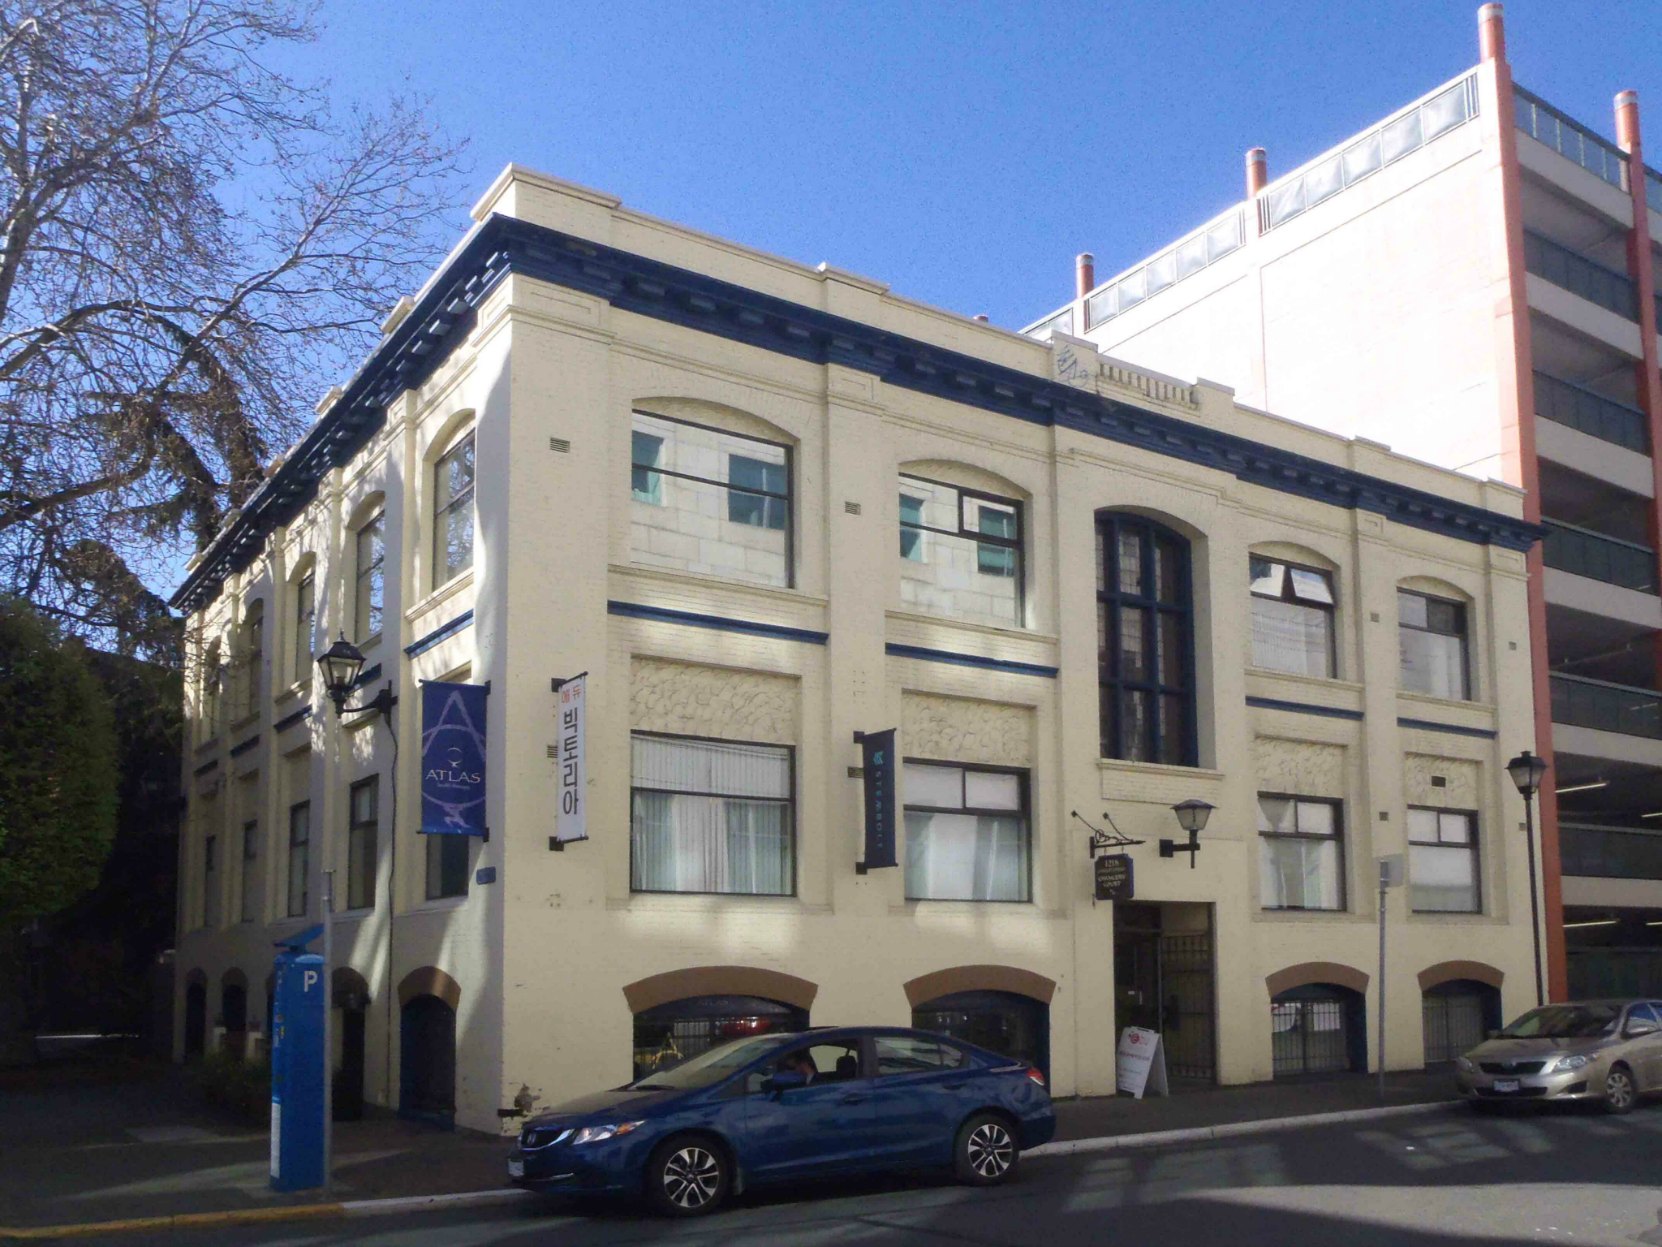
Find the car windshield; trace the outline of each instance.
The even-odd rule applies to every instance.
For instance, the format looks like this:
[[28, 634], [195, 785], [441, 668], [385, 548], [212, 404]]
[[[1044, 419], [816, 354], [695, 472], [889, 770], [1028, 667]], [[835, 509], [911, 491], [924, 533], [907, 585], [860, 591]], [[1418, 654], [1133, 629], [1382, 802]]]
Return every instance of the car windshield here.
[[693, 1090], [713, 1085], [775, 1048], [797, 1037], [789, 1033], [738, 1039], [715, 1047], [671, 1069], [657, 1071], [629, 1085], [630, 1090]]
[[1499, 1035], [1506, 1038], [1593, 1038], [1613, 1032], [1620, 1016], [1620, 1006], [1608, 1004], [1550, 1005], [1530, 1011], [1502, 1030]]

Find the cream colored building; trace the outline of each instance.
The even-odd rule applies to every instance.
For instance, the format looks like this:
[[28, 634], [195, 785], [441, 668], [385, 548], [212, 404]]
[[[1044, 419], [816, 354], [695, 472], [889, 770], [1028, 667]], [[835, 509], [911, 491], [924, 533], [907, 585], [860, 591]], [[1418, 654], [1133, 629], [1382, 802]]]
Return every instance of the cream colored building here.
[[[323, 868], [335, 872], [338, 1033], [369, 1098], [495, 1130], [499, 1111], [615, 1084], [721, 1036], [764, 1026], [920, 1022], [1008, 1048], [1045, 1066], [1059, 1095], [1112, 1093], [1118, 1028], [1158, 1025], [1174, 1075], [1227, 1084], [1377, 1062], [1377, 857], [1407, 855], [1410, 883], [1389, 893], [1386, 1066], [1413, 1069], [1534, 999], [1523, 812], [1502, 763], [1532, 740], [1524, 525], [1519, 494], [1238, 406], [1227, 388], [1134, 371], [1061, 334], [1043, 343], [895, 297], [883, 285], [827, 267], [809, 269], [632, 212], [607, 196], [510, 166], [474, 209], [476, 225], [248, 506], [197, 561], [179, 596], [197, 641], [179, 944], [181, 1033], [190, 1047], [264, 1025], [271, 941], [320, 919]], [[489, 682], [488, 840], [417, 835], [420, 681]], [[555, 852], [555, 697], [550, 680], [587, 672], [588, 839]], [[899, 728], [900, 865], [863, 873], [862, 786], [855, 732]], [[336, 719], [311, 660], [340, 633], [365, 651], [364, 697], [391, 681], [394, 721]], [[1110, 821], [1134, 846], [1135, 900], [1094, 902], [1089, 831]], [[1215, 806], [1195, 855], [1160, 856], [1158, 840], [1183, 840], [1171, 807], [1192, 798]]]

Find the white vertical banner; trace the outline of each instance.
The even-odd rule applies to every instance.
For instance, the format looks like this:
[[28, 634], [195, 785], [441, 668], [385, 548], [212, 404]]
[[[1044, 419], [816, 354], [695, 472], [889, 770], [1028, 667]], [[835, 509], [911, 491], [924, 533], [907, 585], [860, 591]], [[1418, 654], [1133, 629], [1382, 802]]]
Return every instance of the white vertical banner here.
[[587, 839], [586, 822], [586, 673], [565, 681], [557, 691], [557, 776], [558, 790], [557, 819], [555, 840], [560, 844]]

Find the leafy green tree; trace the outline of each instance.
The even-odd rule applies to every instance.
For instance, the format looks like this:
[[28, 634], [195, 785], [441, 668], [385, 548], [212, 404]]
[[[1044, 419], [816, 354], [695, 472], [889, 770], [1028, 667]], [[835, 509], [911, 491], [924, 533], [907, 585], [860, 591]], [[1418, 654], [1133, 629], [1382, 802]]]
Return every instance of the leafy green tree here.
[[110, 704], [79, 641], [63, 638], [23, 602], [0, 597], [0, 968], [10, 971], [11, 989], [0, 979], [0, 1057], [4, 1057], [24, 1023], [15, 971], [30, 964], [25, 935], [30, 925], [64, 907], [95, 885], [115, 832], [118, 785], [116, 740]]

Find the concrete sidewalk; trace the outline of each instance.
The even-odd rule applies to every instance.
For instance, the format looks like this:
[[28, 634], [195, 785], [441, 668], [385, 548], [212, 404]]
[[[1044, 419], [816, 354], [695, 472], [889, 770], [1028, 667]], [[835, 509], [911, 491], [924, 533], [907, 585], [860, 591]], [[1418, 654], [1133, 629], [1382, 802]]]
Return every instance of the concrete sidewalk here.
[[[79, 1072], [67, 1067], [39, 1086], [0, 1085], [0, 1234], [7, 1230], [203, 1213], [255, 1214], [318, 1204], [325, 1199], [320, 1191], [280, 1195], [268, 1189], [268, 1142], [265, 1130], [224, 1117], [207, 1107], [175, 1067], [133, 1064], [118, 1078], [107, 1068]], [[504, 1190], [507, 1140], [463, 1131], [448, 1132], [381, 1115], [336, 1126], [333, 1202], [391, 1199]], [[1142, 1101], [1108, 1098], [1057, 1101], [1058, 1141], [1202, 1128], [1381, 1106], [1376, 1079], [1351, 1076], [1317, 1081], [1202, 1090]], [[1447, 1100], [1453, 1091], [1447, 1074], [1390, 1075], [1384, 1105], [1401, 1106]]]

